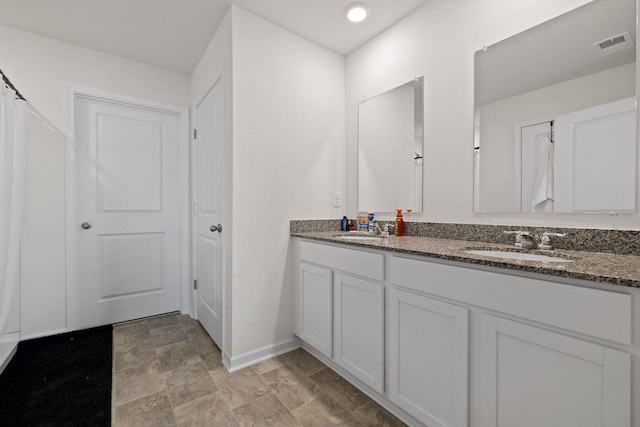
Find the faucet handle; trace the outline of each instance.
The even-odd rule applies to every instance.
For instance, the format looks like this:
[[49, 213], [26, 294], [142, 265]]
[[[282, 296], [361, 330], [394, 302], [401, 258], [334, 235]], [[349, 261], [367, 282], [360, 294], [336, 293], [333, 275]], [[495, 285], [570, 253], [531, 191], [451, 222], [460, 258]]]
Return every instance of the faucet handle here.
[[559, 237], [565, 237], [567, 233], [561, 233], [545, 232], [542, 234], [542, 238], [539, 247], [539, 249], [544, 250], [552, 250], [553, 246], [551, 245], [550, 236]]
[[515, 231], [513, 230], [506, 230], [502, 233], [507, 234], [516, 234], [514, 246], [520, 248], [522, 247], [522, 237], [525, 232], [520, 230]]
[[566, 235], [566, 233], [560, 233], [548, 232], [544, 232], [543, 235], [543, 237], [553, 236], [558, 237], [565, 237]]

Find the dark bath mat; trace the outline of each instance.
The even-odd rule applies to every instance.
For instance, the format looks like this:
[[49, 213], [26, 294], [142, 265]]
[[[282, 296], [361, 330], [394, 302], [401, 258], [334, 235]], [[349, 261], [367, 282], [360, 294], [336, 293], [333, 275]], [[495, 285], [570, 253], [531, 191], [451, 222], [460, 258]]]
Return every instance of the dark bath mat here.
[[112, 350], [112, 326], [108, 325], [54, 336], [30, 340], [19, 343], [16, 354], [0, 376], [0, 426], [15, 427], [30, 426], [111, 426]]

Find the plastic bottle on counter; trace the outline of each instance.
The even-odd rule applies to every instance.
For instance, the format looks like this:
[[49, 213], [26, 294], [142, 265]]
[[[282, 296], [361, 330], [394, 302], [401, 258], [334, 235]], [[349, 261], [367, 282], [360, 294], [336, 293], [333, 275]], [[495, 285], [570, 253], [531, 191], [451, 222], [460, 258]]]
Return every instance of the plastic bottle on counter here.
[[402, 214], [402, 209], [396, 209], [397, 213], [397, 215], [395, 221], [395, 232], [396, 236], [404, 236], [404, 222]]

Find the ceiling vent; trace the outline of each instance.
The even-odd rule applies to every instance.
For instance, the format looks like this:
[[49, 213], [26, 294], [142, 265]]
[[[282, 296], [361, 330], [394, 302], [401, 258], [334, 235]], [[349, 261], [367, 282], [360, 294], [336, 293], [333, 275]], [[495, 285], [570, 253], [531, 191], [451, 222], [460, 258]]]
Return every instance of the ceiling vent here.
[[601, 56], [605, 56], [630, 48], [634, 47], [634, 43], [629, 32], [625, 32], [625, 33], [608, 38], [599, 42], [593, 43], [594, 48], [596, 49]]

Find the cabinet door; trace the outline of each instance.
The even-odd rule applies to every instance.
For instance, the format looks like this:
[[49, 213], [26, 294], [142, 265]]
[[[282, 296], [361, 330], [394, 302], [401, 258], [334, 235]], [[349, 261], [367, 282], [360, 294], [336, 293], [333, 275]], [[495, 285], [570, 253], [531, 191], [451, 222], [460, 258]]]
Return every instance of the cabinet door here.
[[389, 289], [388, 365], [389, 369], [389, 396], [392, 401], [418, 419], [431, 427], [462, 427], [468, 425], [468, 400], [469, 332], [469, 316], [468, 309], [408, 292], [394, 289]]
[[332, 357], [332, 270], [300, 262], [298, 270], [298, 276], [296, 290], [296, 334], [304, 341], [328, 357]]
[[336, 274], [334, 280], [334, 358], [337, 363], [359, 379], [380, 393], [384, 392], [384, 346], [383, 342], [384, 332], [384, 287], [380, 284], [343, 274]]
[[589, 342], [485, 314], [482, 319], [481, 363], [482, 427], [508, 426], [527, 427], [630, 427], [630, 354]]

